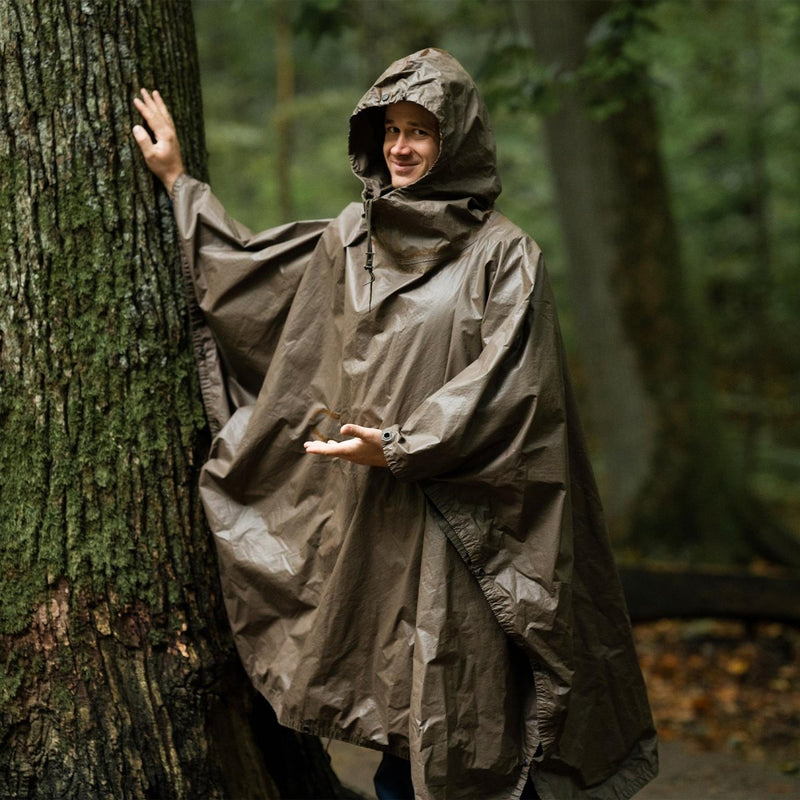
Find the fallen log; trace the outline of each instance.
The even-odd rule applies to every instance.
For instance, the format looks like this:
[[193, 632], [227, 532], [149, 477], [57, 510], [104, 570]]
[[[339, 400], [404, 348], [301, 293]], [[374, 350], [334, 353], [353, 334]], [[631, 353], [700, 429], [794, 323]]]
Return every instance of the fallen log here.
[[800, 574], [765, 575], [742, 571], [731, 571], [712, 568], [683, 568], [682, 567], [649, 565], [620, 565], [619, 570], [632, 622], [641, 622], [664, 618], [686, 618], [707, 617], [734, 618], [743, 620], [800, 623]]

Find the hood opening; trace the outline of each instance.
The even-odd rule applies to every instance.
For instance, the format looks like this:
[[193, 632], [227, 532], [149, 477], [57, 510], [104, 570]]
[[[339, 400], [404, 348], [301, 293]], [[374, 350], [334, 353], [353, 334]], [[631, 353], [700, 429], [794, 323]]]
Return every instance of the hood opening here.
[[391, 185], [390, 175], [383, 156], [385, 106], [377, 106], [364, 109], [352, 117], [350, 129], [349, 148], [352, 168], [354, 172], [365, 184], [372, 197], [376, 197], [386, 188]]

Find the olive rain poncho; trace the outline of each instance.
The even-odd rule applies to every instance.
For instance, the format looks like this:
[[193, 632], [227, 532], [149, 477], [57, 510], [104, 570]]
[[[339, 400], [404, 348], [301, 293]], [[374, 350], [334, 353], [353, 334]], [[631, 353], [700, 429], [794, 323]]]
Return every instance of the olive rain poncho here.
[[[334, 220], [293, 223], [254, 235], [227, 217], [207, 186], [185, 176], [174, 185], [174, 204], [188, 270], [204, 321], [195, 334], [204, 397], [215, 440], [201, 479], [201, 494], [218, 549], [225, 600], [237, 646], [249, 675], [286, 726], [409, 757], [418, 798], [517, 798], [530, 772], [541, 798], [626, 798], [656, 773], [655, 733], [567, 375], [551, 290], [537, 244], [492, 207], [500, 191], [492, 132], [478, 91], [463, 67], [443, 51], [425, 50], [393, 64], [362, 99], [351, 118], [350, 149], [353, 170], [364, 185], [363, 204], [351, 204]], [[431, 172], [412, 185], [392, 190], [382, 155], [383, 105], [405, 100], [421, 104], [439, 119], [440, 155]], [[382, 429], [388, 470], [305, 454], [303, 441], [338, 437], [344, 422]], [[374, 283], [364, 267], [372, 251]]]

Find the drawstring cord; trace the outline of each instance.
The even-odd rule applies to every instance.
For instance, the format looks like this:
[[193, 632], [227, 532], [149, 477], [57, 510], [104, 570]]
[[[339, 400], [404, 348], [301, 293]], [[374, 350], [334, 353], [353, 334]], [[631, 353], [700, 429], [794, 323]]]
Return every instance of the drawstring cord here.
[[372, 199], [365, 200], [365, 210], [367, 230], [367, 238], [366, 261], [364, 268], [369, 274], [369, 311], [371, 311], [371, 306], [373, 293], [374, 275], [373, 259], [374, 255], [372, 244], [371, 216], [372, 212]]

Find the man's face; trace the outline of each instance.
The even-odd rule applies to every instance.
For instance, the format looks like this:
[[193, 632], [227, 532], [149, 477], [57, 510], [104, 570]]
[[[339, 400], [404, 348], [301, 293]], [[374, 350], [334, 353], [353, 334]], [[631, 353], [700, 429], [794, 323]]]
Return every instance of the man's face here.
[[439, 155], [438, 123], [434, 115], [421, 106], [412, 102], [404, 101], [386, 106], [383, 154], [390, 173], [392, 186], [396, 188], [407, 186], [415, 182], [430, 170]]

